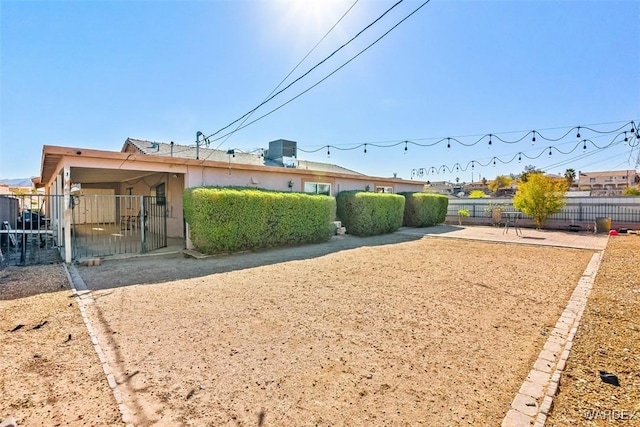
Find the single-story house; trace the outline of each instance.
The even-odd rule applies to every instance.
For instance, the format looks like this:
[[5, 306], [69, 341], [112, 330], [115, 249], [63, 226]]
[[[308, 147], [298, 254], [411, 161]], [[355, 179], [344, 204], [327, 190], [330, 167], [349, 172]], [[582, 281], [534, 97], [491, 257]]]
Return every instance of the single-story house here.
[[368, 176], [333, 164], [298, 160], [296, 142], [280, 139], [269, 143], [269, 148], [250, 153], [234, 150], [212, 149], [201, 144], [190, 146], [128, 138], [120, 151], [112, 151], [44, 145], [43, 150], [40, 177], [34, 179], [35, 186], [45, 188], [45, 194], [52, 197], [46, 212], [50, 218], [54, 236], [61, 248], [63, 259], [67, 262], [79, 257], [152, 250], [167, 245], [167, 239], [177, 239], [185, 247], [190, 248], [188, 225], [184, 222], [182, 197], [184, 189], [202, 186], [239, 186], [285, 191], [296, 191], [334, 195], [345, 190], [362, 190], [384, 192], [423, 191], [425, 183], [420, 181]]

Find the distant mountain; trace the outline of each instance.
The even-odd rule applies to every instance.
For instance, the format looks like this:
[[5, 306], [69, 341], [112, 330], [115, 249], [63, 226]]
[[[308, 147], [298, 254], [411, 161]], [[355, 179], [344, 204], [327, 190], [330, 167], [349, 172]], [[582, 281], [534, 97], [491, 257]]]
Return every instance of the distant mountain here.
[[4, 179], [0, 178], [0, 182], [12, 187], [28, 187], [32, 186], [32, 183], [31, 178], [26, 178], [8, 179]]

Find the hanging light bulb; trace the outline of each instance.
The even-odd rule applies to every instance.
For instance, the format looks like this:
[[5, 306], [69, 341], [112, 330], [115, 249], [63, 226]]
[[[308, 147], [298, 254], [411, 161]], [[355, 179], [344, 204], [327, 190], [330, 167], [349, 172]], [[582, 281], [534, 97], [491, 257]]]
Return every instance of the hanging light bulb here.
[[472, 160], [471, 165], [472, 170], [473, 170], [475, 165], [474, 164], [474, 160], [473, 162]]
[[328, 144], [327, 149], [327, 157], [330, 157], [330, 147]]
[[520, 164], [521, 160], [521, 153], [518, 153], [518, 161]]
[[367, 152], [367, 145], [365, 142], [364, 147], [364, 153], [366, 156]]
[[492, 142], [491, 138], [492, 136], [490, 133], [489, 136], [488, 148], [491, 148]]
[[450, 142], [450, 138], [447, 138], [447, 151], [449, 151], [451, 147]]
[[459, 166], [460, 165], [456, 164], [456, 171], [459, 171]]
[[496, 160], [494, 159], [496, 159], [494, 156], [493, 161], [493, 165], [495, 168], [496, 164]]
[[408, 150], [407, 143], [407, 141], [405, 141], [404, 154], [406, 154]]
[[583, 150], [586, 150], [587, 148], [586, 144], [586, 140], [583, 140]]
[[549, 149], [548, 156], [551, 157], [552, 153], [551, 147], [549, 147]]
[[634, 121], [631, 121], [631, 126], [630, 133], [632, 133], [632, 135], [635, 131], [635, 125]]
[[535, 145], [536, 139], [536, 132], [534, 129], [533, 134], [533, 136], [531, 142], [532, 145]]
[[624, 145], [627, 145], [628, 141], [627, 133], [625, 130], [624, 135], [625, 135], [624, 140]]
[[579, 141], [581, 137], [580, 132], [580, 126], [578, 126], [577, 131], [576, 139]]

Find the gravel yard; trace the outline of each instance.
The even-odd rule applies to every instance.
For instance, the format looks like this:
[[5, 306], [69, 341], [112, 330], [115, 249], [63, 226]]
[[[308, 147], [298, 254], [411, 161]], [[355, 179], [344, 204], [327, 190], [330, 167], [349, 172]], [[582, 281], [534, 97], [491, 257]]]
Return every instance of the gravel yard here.
[[[95, 300], [89, 311], [135, 425], [351, 425], [374, 424], [413, 425], [499, 425], [510, 404], [590, 258], [593, 251], [434, 238], [427, 238], [390, 244], [355, 247], [306, 259], [278, 262], [259, 267], [217, 269], [227, 258], [195, 260], [173, 257], [110, 261], [80, 270], [88, 286], [103, 289], [92, 293]], [[165, 280], [157, 271], [169, 272]], [[293, 257], [301, 249], [290, 248]]]

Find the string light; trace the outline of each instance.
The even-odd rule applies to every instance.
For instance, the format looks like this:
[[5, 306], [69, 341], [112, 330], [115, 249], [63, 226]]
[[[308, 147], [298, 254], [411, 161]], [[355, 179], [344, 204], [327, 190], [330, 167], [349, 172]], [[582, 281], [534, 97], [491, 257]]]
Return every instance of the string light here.
[[[537, 130], [524, 132], [521, 137], [511, 140], [502, 137], [497, 134], [492, 133], [481, 136], [476, 140], [471, 142], [465, 142], [458, 137], [428, 138], [423, 138], [416, 140], [389, 141], [384, 143], [369, 142], [365, 145], [370, 145], [380, 148], [393, 148], [403, 143], [407, 152], [409, 143], [419, 147], [431, 147], [439, 144], [443, 142], [447, 142], [447, 148], [451, 148], [452, 141], [467, 147], [475, 146], [484, 140], [484, 138], [489, 137], [489, 146], [493, 145], [493, 139], [494, 137], [501, 142], [508, 144], [516, 144], [531, 136], [531, 142], [533, 146], [540, 139], [551, 142], [557, 142], [566, 138], [569, 134], [577, 129], [576, 138], [581, 137], [581, 131], [588, 130], [600, 134], [613, 134], [618, 132], [630, 125], [633, 129], [632, 135], [640, 139], [640, 130], [633, 121], [628, 121], [614, 129], [606, 130], [599, 130], [586, 126], [564, 127], [564, 129], [568, 129], [565, 133], [557, 137], [553, 137], [546, 135]], [[305, 149], [298, 146], [298, 152], [313, 153], [320, 151], [325, 147], [330, 147], [342, 151], [350, 151], [362, 147], [366, 144], [362, 143], [349, 146], [323, 145], [315, 149]], [[419, 141], [433, 140], [433, 142], [419, 142]], [[548, 130], [563, 129], [561, 128], [553, 128]], [[610, 122], [613, 123], [623, 123], [621, 122]], [[507, 133], [515, 133], [513, 132], [504, 132]]]
[[[510, 158], [503, 159], [495, 156], [485, 163], [477, 160], [472, 160], [465, 165], [456, 162], [451, 168], [444, 165], [437, 168], [431, 168], [426, 171], [440, 174], [441, 171], [449, 173], [458, 172], [466, 172], [471, 165], [471, 171], [475, 170], [476, 162], [479, 166], [486, 167], [490, 165], [496, 166], [498, 161], [504, 164], [512, 163], [517, 159], [520, 163], [523, 157], [532, 160], [538, 159], [546, 153], [550, 158], [554, 150], [563, 155], [568, 155], [575, 152], [581, 145], [584, 151], [587, 147], [587, 142], [591, 143], [597, 150], [603, 150], [625, 142], [619, 137], [624, 133], [620, 133], [614, 136], [612, 140], [607, 144], [600, 146], [593, 141], [588, 139], [584, 139], [576, 144], [574, 147], [566, 151], [564, 151], [555, 146], [550, 146], [543, 148], [537, 155], [529, 155], [525, 152], [519, 152], [515, 154]], [[640, 139], [634, 138], [635, 134], [629, 139], [627, 134], [629, 146], [633, 149], [640, 147]]]
[[626, 146], [628, 142], [627, 131], [625, 131], [624, 134], [625, 135], [624, 139], [624, 143]]
[[367, 152], [367, 145], [365, 142], [364, 147], [364, 153], [366, 156]]
[[331, 146], [327, 145], [327, 157], [330, 157], [330, 147]]
[[406, 154], [408, 150], [407, 143], [409, 142], [405, 141], [404, 154]]

